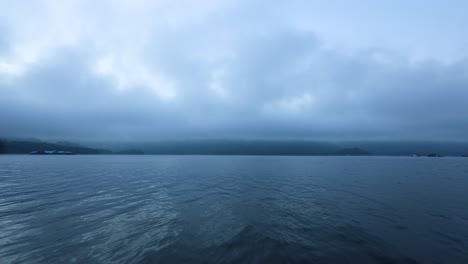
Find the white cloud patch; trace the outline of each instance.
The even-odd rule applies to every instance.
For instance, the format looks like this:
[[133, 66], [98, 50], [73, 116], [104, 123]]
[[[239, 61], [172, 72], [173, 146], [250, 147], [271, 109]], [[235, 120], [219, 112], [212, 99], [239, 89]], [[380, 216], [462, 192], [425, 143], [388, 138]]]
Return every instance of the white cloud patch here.
[[305, 112], [309, 112], [315, 101], [314, 97], [313, 97], [308, 93], [302, 95], [285, 98], [280, 99], [271, 103], [267, 103], [264, 107], [264, 109], [268, 114], [279, 115], [284, 113], [297, 115], [298, 114], [302, 114]]

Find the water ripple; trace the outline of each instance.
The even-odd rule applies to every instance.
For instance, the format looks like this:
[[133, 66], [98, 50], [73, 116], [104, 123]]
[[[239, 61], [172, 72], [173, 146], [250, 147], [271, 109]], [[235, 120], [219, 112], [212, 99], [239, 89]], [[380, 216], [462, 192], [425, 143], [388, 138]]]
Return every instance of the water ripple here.
[[468, 263], [468, 195], [466, 191], [468, 164], [464, 159], [442, 159], [435, 163], [428, 159], [392, 158], [286, 157], [152, 156], [85, 156], [63, 157], [8, 156], [0, 156], [0, 263], [257, 263]]

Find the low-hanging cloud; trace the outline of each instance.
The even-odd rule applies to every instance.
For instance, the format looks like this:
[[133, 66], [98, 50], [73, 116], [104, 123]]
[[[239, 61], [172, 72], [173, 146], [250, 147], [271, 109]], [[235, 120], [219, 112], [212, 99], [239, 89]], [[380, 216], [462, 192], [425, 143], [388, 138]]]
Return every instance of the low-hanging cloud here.
[[468, 59], [462, 55], [447, 59], [429, 56], [414, 58], [412, 52], [386, 46], [366, 45], [343, 49], [320, 31], [304, 22], [298, 26], [300, 15], [291, 15], [291, 8], [314, 8], [310, 4], [296, 1], [290, 6], [259, 1], [252, 3], [233, 1], [122, 1], [39, 1], [16, 14], [12, 10], [20, 4], [11, 3], [0, 20], [0, 136], [121, 140], [204, 137], [281, 137], [359, 139], [367, 138], [444, 139], [467, 140], [468, 120], [465, 114], [468, 103]]

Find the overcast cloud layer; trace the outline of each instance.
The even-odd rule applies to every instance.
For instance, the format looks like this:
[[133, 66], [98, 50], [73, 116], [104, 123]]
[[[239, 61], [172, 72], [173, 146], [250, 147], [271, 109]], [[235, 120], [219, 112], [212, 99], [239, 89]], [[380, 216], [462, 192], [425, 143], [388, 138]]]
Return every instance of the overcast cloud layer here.
[[379, 138], [392, 139], [439, 139], [468, 140], [468, 28], [468, 1], [417, 0], [411, 1], [302, 1], [138, 0], [0, 1], [0, 136], [84, 139], [110, 139], [125, 140], [204, 137], [306, 138], [355, 139]]

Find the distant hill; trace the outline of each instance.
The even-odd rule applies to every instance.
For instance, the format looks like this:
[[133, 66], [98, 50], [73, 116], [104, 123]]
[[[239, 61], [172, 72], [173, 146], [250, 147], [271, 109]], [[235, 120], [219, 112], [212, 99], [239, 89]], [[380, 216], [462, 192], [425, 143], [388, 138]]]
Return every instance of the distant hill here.
[[400, 156], [426, 156], [433, 153], [443, 156], [460, 156], [468, 154], [468, 143], [446, 142], [425, 142], [397, 141], [393, 142], [375, 141], [363, 141], [337, 142], [333, 143], [302, 140], [193, 140], [168, 141], [122, 143], [96, 143], [92, 145], [80, 145], [73, 142], [65, 142], [49, 143], [38, 140], [33, 141], [16, 139], [0, 140], [0, 153], [15, 154], [25, 154], [35, 151], [53, 150], [64, 151], [70, 151], [77, 154], [114, 154], [137, 155], [147, 154], [160, 155], [261, 155], [296, 156], [360, 156], [377, 155]]
[[155, 143], [146, 147], [146, 153], [157, 154], [178, 154], [187, 155], [191, 154], [206, 155], [287, 155], [298, 155], [302, 156], [313, 155], [326, 155], [332, 153], [336, 150], [336, 147], [327, 143], [318, 143], [302, 141], [258, 141], [214, 140], [207, 140], [205, 141], [179, 141]]
[[0, 139], [0, 154], [3, 154], [5, 150], [5, 145], [4, 141]]
[[66, 147], [85, 147], [80, 144], [74, 142], [66, 141], [59, 141], [55, 143], [55, 144]]
[[130, 150], [126, 150], [115, 152], [114, 153], [114, 154], [123, 155], [144, 155], [145, 153], [144, 151], [135, 149], [128, 149]]
[[108, 154], [112, 153], [111, 151], [99, 149], [95, 149], [86, 147], [66, 146], [50, 143], [43, 142], [15, 141], [9, 141], [5, 140], [0, 143], [0, 153], [11, 154], [27, 154], [33, 151], [44, 151], [49, 150], [66, 151], [70, 151], [76, 154]]
[[341, 156], [367, 156], [371, 155], [371, 153], [362, 149], [358, 148], [354, 147], [356, 148], [346, 148], [339, 151], [334, 154], [334, 155]]
[[318, 142], [298, 140], [197, 140], [191, 141], [167, 141], [143, 143], [136, 143], [127, 145], [126, 148], [142, 149], [146, 154], [165, 155], [271, 155], [294, 156], [313, 156], [336, 155], [343, 149], [340, 146], [325, 142]]
[[348, 142], [339, 142], [337, 143], [345, 148], [358, 146], [358, 147], [370, 152], [375, 155], [404, 156], [416, 155], [427, 156], [428, 154], [435, 153], [445, 156], [460, 156], [468, 154], [468, 142], [432, 141], [352, 141]]

